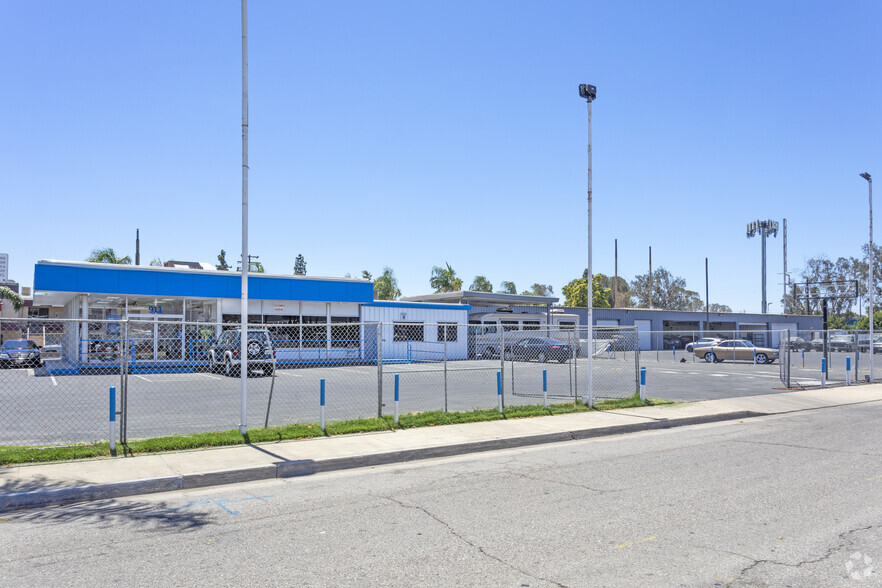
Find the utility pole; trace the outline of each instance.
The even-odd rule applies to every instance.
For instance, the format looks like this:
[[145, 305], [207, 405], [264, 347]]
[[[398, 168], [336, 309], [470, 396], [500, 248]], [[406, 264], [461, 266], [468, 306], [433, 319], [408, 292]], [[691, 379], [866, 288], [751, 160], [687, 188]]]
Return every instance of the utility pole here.
[[767, 291], [766, 286], [766, 236], [776, 236], [778, 231], [778, 225], [777, 221], [769, 220], [763, 221], [755, 221], [748, 224], [746, 228], [746, 232], [748, 239], [759, 234], [762, 240], [762, 257], [761, 272], [762, 292], [761, 313], [766, 314], [768, 310], [766, 295]]
[[614, 261], [614, 271], [613, 294], [614, 294], [612, 307], [616, 309], [617, 297], [617, 282], [618, 278], [617, 267], [617, 262], [618, 258], [617, 253], [617, 238], [614, 241], [615, 244], [614, 249], [615, 254]]
[[[588, 364], [588, 377], [587, 402], [590, 407], [594, 406], [593, 389], [593, 360], [594, 350], [593, 327], [593, 280], [592, 257], [592, 126], [592, 103], [596, 97], [596, 87], [588, 84], [579, 84], [579, 95], [587, 101], [587, 202], [588, 218], [587, 229], [588, 249], [587, 304], [587, 316], [589, 345]], [[583, 398], [583, 403], [587, 399]]]

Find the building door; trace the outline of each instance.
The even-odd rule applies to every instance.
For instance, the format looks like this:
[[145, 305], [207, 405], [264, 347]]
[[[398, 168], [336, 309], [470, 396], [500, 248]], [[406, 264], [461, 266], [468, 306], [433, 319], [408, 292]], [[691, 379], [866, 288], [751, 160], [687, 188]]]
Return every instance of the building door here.
[[651, 331], [652, 325], [651, 320], [637, 319], [633, 321], [636, 328], [637, 326], [638, 336], [638, 346], [640, 350], [647, 350], [651, 349]]
[[129, 335], [129, 353], [133, 354], [135, 361], [181, 361], [185, 359], [185, 352], [183, 322], [184, 315], [136, 314], [128, 314]]

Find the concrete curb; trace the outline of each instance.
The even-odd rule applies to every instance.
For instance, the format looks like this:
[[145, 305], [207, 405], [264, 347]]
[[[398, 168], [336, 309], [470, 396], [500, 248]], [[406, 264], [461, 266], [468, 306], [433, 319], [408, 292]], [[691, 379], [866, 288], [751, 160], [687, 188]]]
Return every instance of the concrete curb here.
[[0, 512], [39, 506], [55, 505], [185, 489], [191, 489], [268, 479], [306, 476], [318, 473], [414, 461], [497, 450], [523, 447], [708, 423], [744, 419], [775, 414], [750, 411], [736, 411], [693, 417], [650, 420], [638, 423], [487, 440], [322, 460], [282, 461], [274, 464], [199, 474], [184, 474], [128, 481], [34, 490], [0, 495]]

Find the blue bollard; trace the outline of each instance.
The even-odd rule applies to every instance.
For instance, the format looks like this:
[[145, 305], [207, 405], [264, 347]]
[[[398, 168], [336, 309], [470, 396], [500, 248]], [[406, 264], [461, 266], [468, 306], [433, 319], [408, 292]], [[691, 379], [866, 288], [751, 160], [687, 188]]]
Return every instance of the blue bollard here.
[[323, 432], [325, 431], [325, 380], [323, 377], [320, 381], [320, 427]]
[[846, 358], [846, 385], [851, 385], [851, 357], [849, 356], [847, 357]]
[[542, 379], [543, 397], [543, 407], [547, 410], [547, 370], [543, 369]]
[[502, 396], [502, 388], [501, 371], [497, 371], [497, 383], [498, 405], [498, 410], [501, 415], [503, 411]]
[[399, 374], [395, 374], [394, 385], [394, 422], [397, 427], [399, 420]]
[[646, 367], [640, 367], [640, 397], [641, 401], [645, 401], [646, 374]]
[[115, 456], [116, 452], [115, 426], [116, 418], [116, 390], [115, 386], [110, 386], [109, 391], [109, 443], [111, 454]]
[[827, 362], [826, 358], [821, 358], [821, 388], [825, 388], [826, 386], [827, 366]]

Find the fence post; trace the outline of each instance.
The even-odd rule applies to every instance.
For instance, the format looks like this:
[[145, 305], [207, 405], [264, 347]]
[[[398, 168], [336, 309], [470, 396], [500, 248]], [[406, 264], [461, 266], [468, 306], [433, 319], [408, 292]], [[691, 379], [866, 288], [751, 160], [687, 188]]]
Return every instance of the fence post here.
[[502, 396], [504, 389], [505, 346], [505, 331], [503, 326], [500, 322], [499, 326], [500, 330], [500, 372], [498, 372], [499, 381], [500, 409], [500, 413], [502, 412], [503, 400]]
[[116, 423], [116, 386], [109, 386], [109, 443], [111, 455], [116, 456], [116, 451], [115, 427]]
[[827, 358], [821, 358], [821, 387], [824, 388], [826, 387], [827, 363]]
[[547, 369], [543, 369], [542, 379], [543, 397], [543, 407], [547, 410]]
[[383, 373], [382, 365], [383, 365], [382, 349], [383, 335], [383, 323], [381, 322], [377, 324], [377, 373], [378, 383], [377, 387], [378, 397], [378, 418], [382, 418]]
[[323, 433], [325, 431], [325, 380], [323, 377], [320, 381], [320, 427]]
[[127, 399], [128, 385], [129, 363], [129, 320], [126, 316], [123, 333], [124, 343], [120, 350], [121, 354], [121, 379], [120, 402], [120, 439], [122, 443], [127, 443]]
[[399, 420], [399, 374], [395, 374], [394, 385], [394, 422], [397, 427]]
[[[574, 327], [570, 334], [570, 341], [572, 350], [573, 368], [572, 373], [574, 398], [578, 398], [578, 364], [577, 359], [578, 355], [576, 351], [576, 342], [581, 349], [581, 340], [580, 335]], [[589, 335], [589, 354], [593, 354], [593, 341], [590, 340], [590, 333]]]
[[805, 348], [803, 348], [801, 352], [802, 354], [802, 368], [805, 368]]
[[646, 367], [641, 367], [640, 372], [640, 400], [645, 402], [646, 373]]
[[851, 385], [851, 357], [846, 357], [846, 385], [849, 386]]
[[498, 409], [500, 414], [504, 413], [503, 412], [502, 387], [502, 370], [497, 371], [497, 385], [498, 405]]

